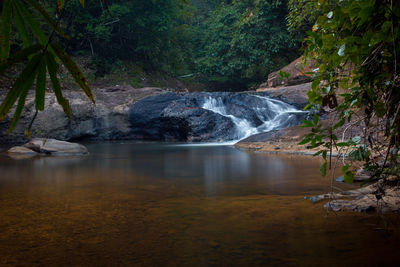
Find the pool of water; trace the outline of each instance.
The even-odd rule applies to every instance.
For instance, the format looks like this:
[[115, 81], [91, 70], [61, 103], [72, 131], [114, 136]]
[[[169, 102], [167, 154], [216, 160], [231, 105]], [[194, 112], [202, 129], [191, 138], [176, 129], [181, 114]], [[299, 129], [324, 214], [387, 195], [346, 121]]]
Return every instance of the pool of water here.
[[[303, 197], [330, 191], [332, 179], [319, 176], [319, 159], [303, 156], [282, 156], [245, 152], [230, 146], [204, 146], [150, 143], [127, 143], [86, 144], [91, 155], [78, 157], [45, 157], [26, 159], [14, 159], [4, 155], [0, 156], [0, 266], [229, 266], [305, 266], [396, 265], [400, 241], [398, 217], [346, 212], [338, 213], [327, 213], [321, 203], [313, 204]], [[346, 186], [334, 183], [334, 187], [350, 188], [355, 186]]]

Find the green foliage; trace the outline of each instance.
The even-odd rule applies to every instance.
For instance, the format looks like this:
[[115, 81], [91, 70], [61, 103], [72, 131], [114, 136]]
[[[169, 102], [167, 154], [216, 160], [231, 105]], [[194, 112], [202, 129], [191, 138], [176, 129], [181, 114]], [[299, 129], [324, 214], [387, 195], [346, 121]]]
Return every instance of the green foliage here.
[[[26, 66], [17, 78], [0, 106], [0, 120], [3, 120], [17, 101], [17, 105], [9, 130], [10, 134], [15, 127], [22, 113], [28, 93], [36, 79], [35, 100], [36, 113], [34, 119], [38, 111], [44, 110], [45, 104], [45, 93], [47, 74], [48, 70], [58, 102], [63, 108], [66, 114], [70, 117], [70, 109], [68, 101], [62, 97], [59, 81], [57, 77], [58, 64], [56, 60], [56, 56], [62, 62], [75, 79], [76, 82], [94, 103], [94, 98], [90, 88], [85, 78], [77, 66], [59, 45], [52, 43], [53, 36], [57, 32], [62, 36], [66, 37], [65, 33], [59, 28], [59, 21], [55, 22], [47, 12], [34, 0], [5, 0], [3, 4], [0, 46], [0, 74], [15, 64], [21, 62], [27, 62]], [[10, 54], [11, 43], [10, 38], [12, 26], [14, 21], [23, 43], [24, 48]], [[37, 12], [40, 17], [50, 25], [51, 29], [49, 36], [42, 28], [38, 20], [29, 8]], [[26, 133], [29, 137], [30, 130], [29, 128]], [[82, 6], [85, 3], [81, 1]], [[31, 127], [33, 120], [29, 127]]]
[[[187, 65], [185, 58], [190, 49], [188, 40], [187, 23], [191, 15], [189, 11], [190, 7], [186, 0], [155, 0], [151, 1], [131, 0], [119, 0], [109, 1], [109, 5], [99, 5], [99, 0], [87, 0], [85, 9], [78, 8], [79, 4], [76, 0], [66, 3], [63, 18], [61, 23], [68, 26], [67, 33], [72, 37], [67, 43], [70, 51], [77, 53], [81, 51], [88, 52], [97, 57], [102, 57], [109, 61], [120, 60], [139, 61], [145, 64], [149, 70], [162, 70], [171, 71], [171, 66], [179, 71], [182, 65]], [[47, 3], [49, 9], [54, 9], [54, 3]]]
[[[400, 147], [400, 104], [400, 77], [399, 73], [400, 63], [400, 50], [398, 45], [400, 40], [400, 2], [388, 0], [361, 0], [357, 1], [345, 0], [340, 1], [322, 0], [307, 1], [299, 0], [290, 0], [291, 12], [288, 19], [292, 27], [300, 27], [311, 18], [316, 18], [315, 23], [304, 43], [305, 54], [316, 62], [318, 68], [308, 96], [311, 104], [307, 107], [318, 110], [322, 107], [338, 113], [337, 120], [333, 125], [321, 127], [313, 122], [305, 122], [304, 127], [312, 127], [312, 134], [306, 137], [302, 143], [311, 142], [313, 148], [321, 146], [329, 150], [334, 146], [346, 151], [350, 161], [362, 161], [370, 165], [374, 164], [380, 168], [379, 176], [384, 178], [385, 174], [382, 170], [388, 161], [396, 162], [391, 155], [392, 149]], [[365, 125], [364, 136], [338, 142], [332, 132], [347, 123], [355, 120]], [[343, 170], [346, 182], [353, 181], [354, 173], [348, 166]], [[383, 164], [371, 159], [371, 154], [378, 155], [384, 160]], [[374, 128], [383, 126], [385, 135], [377, 134]], [[299, 15], [300, 9], [303, 14], [299, 18], [295, 19], [295, 14]]]
[[211, 12], [209, 17], [202, 26], [203, 37], [201, 41], [202, 46], [200, 48], [196, 58], [200, 71], [209, 76], [219, 76], [254, 81], [261, 81], [271, 72], [293, 60], [297, 55], [296, 41], [291, 36], [286, 28], [285, 20], [286, 10], [285, 3], [280, 1], [254, 0], [249, 0], [245, 1], [221, 1], [221, 3], [216, 9]]

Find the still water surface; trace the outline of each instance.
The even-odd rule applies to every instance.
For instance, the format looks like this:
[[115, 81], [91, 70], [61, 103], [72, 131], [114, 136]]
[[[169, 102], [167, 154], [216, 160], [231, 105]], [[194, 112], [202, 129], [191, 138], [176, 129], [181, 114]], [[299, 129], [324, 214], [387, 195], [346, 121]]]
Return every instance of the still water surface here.
[[[323, 178], [318, 174], [320, 161], [311, 157], [267, 155], [242, 151], [230, 146], [195, 146], [149, 143], [105, 143], [87, 145], [91, 155], [80, 157], [45, 157], [29, 159], [14, 159], [0, 155], [0, 266], [234, 266], [359, 266], [396, 266], [400, 244], [398, 217], [361, 214], [346, 212], [335, 214], [326, 212], [321, 203], [313, 204], [303, 197], [330, 191], [330, 178]], [[386, 222], [389, 230], [383, 229]]]

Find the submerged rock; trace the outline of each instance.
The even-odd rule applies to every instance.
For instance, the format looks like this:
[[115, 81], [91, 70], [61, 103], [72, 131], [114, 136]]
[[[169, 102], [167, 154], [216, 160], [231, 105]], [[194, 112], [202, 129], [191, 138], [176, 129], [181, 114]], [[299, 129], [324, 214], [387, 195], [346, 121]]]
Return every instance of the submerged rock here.
[[346, 191], [338, 193], [323, 194], [306, 198], [310, 200], [314, 203], [327, 199], [330, 200], [323, 206], [334, 211], [342, 211], [347, 210], [359, 212], [370, 212], [374, 211], [387, 212], [400, 212], [400, 188], [396, 187], [385, 186], [381, 180], [380, 182], [355, 190]]

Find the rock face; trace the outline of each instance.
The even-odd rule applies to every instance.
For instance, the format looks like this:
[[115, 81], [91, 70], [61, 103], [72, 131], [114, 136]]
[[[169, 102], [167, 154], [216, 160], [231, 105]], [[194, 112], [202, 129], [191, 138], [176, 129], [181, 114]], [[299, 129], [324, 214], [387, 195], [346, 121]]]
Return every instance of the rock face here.
[[298, 112], [294, 107], [279, 101], [267, 98], [265, 94], [235, 93], [202, 93], [182, 94], [168, 93], [155, 96], [148, 97], [134, 104], [130, 110], [131, 136], [135, 139], [176, 141], [223, 141], [236, 140], [261, 131], [273, 129], [298, 124], [303, 114]]
[[[72, 117], [70, 122], [52, 93], [46, 93], [45, 111], [39, 113], [32, 127], [32, 138], [44, 137], [48, 139], [71, 140], [87, 139], [92, 140], [123, 140], [186, 141], [192, 142], [207, 141], [226, 141], [237, 140], [257, 133], [299, 124], [304, 114], [291, 105], [275, 99], [269, 98], [270, 92], [247, 93], [175, 93], [156, 88], [149, 88], [135, 89], [131, 87], [115, 87], [94, 90], [96, 104], [92, 104], [82, 92], [66, 91], [64, 96], [70, 101]], [[7, 143], [26, 142], [24, 133], [34, 114], [34, 95], [30, 94], [27, 99], [25, 111], [11, 136], [7, 133], [12, 117], [13, 111], [0, 125], [0, 142]]]
[[[301, 84], [306, 83], [311, 81], [310, 75], [305, 73], [311, 72], [314, 67], [314, 63], [309, 61], [307, 65], [304, 65], [304, 58], [300, 57], [281, 69], [268, 75], [268, 81], [259, 86], [262, 88], [270, 87], [285, 86], [289, 86]], [[282, 79], [279, 74], [281, 70], [282, 71], [290, 74], [289, 78]]]
[[[127, 114], [131, 105], [137, 101], [147, 96], [156, 95], [165, 92], [161, 89], [157, 88], [148, 88], [136, 89], [129, 86], [122, 86], [94, 90], [96, 104], [91, 103], [87, 97], [81, 92], [69, 91], [64, 92], [65, 97], [70, 101], [72, 117], [70, 122], [61, 107], [57, 102], [54, 94], [50, 92], [46, 93], [45, 105], [45, 111], [38, 113], [37, 117], [32, 126], [32, 137], [43, 137], [64, 140], [82, 139], [105, 140], [125, 139], [129, 137], [130, 128]], [[25, 109], [17, 126], [12, 134], [8, 135], [8, 129], [12, 119], [13, 110], [4, 121], [0, 122], [0, 143], [22, 143], [27, 141], [25, 134], [25, 130], [28, 126], [34, 114], [34, 93], [27, 96]], [[4, 100], [4, 95], [0, 100]]]
[[285, 102], [293, 105], [297, 107], [302, 109], [303, 108], [307, 105], [309, 104], [307, 93], [311, 88], [311, 83], [303, 83], [305, 84], [301, 84], [292, 86], [288, 86], [276, 88], [266, 88], [260, 87], [260, 88], [256, 90], [259, 92], [263, 92], [267, 94], [271, 97], [277, 98]]
[[168, 93], [160, 95], [146, 98], [140, 101], [133, 106], [130, 112], [130, 118], [132, 134], [135, 139], [176, 141], [203, 141], [207, 140], [218, 141], [234, 139], [235, 135], [234, 123], [229, 118], [205, 109], [201, 108], [202, 104], [198, 94], [188, 95], [180, 95], [173, 93]]

